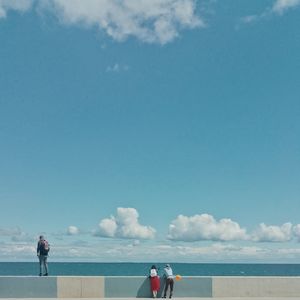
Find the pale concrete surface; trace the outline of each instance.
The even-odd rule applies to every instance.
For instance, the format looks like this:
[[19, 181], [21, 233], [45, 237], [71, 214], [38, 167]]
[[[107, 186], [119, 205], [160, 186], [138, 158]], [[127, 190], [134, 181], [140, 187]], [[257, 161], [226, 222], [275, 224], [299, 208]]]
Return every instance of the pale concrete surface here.
[[83, 277], [74, 277], [70, 276], [68, 277], [57, 277], [57, 294], [58, 298], [98, 298], [104, 298], [104, 277], [89, 276]]
[[[299, 300], [299, 297], [218, 297], [214, 298], [208, 297], [210, 298], [197, 297], [181, 298], [183, 297], [178, 298], [177, 299], [175, 295], [172, 299], [175, 300], [193, 300], [197, 299], [202, 300], [214, 300], [212, 299], [219, 300]], [[99, 298], [64, 298], [64, 299], [58, 298], [1, 298], [1, 300], [66, 300], [66, 299], [71, 300], [99, 300]], [[153, 298], [101, 298], [101, 300], [138, 300], [136, 299], [143, 300], [148, 300]], [[162, 298], [156, 298], [159, 300]]]
[[81, 280], [82, 287], [81, 290], [81, 297], [84, 298], [104, 298], [105, 285], [104, 281], [104, 277], [96, 277], [91, 276], [89, 277], [82, 277]]
[[60, 298], [69, 298], [67, 297], [74, 298], [80, 298], [81, 296], [81, 278], [79, 277], [58, 277], [57, 280], [57, 297]]
[[266, 298], [270, 297], [274, 298], [285, 297], [285, 298], [296, 297], [300, 295], [300, 282], [299, 277], [213, 277], [213, 297], [256, 297]]

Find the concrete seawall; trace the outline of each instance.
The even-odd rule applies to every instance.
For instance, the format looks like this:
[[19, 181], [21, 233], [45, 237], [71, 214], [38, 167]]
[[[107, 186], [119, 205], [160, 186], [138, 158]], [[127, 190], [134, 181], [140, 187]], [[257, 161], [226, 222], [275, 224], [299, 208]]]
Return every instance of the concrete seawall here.
[[[151, 296], [149, 279], [141, 276], [136, 277], [104, 276], [86, 276], [82, 277], [76, 276], [68, 276], [30, 277], [0, 276], [0, 298], [150, 298]], [[300, 277], [218, 277], [184, 276], [181, 281], [175, 281], [174, 294], [175, 298], [192, 297], [202, 298], [237, 297], [272, 297], [300, 297]], [[161, 290], [158, 296], [160, 297], [164, 284], [161, 280]]]

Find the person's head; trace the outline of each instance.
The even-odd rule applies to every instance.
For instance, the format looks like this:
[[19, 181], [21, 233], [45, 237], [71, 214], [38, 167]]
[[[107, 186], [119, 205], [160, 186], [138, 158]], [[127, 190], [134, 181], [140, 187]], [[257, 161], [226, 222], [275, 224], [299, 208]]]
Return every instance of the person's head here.
[[166, 268], [170, 268], [170, 264], [166, 264], [165, 267]]
[[157, 269], [155, 265], [152, 265], [151, 269]]
[[40, 235], [39, 238], [41, 241], [44, 240], [44, 236], [42, 235]]

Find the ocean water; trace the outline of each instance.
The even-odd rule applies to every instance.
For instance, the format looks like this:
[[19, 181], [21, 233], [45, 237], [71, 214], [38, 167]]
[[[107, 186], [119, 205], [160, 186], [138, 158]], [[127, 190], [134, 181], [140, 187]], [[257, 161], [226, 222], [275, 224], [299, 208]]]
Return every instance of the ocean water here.
[[[172, 263], [171, 265], [175, 274], [179, 274], [183, 276], [300, 276], [300, 264], [222, 264], [218, 263], [214, 264], [210, 263]], [[94, 276], [147, 276], [151, 265], [150, 263], [63, 263], [53, 262], [49, 261], [49, 274], [54, 275]], [[37, 275], [39, 270], [38, 262], [0, 262], [0, 276], [18, 276]], [[159, 273], [162, 273], [164, 265], [159, 263], [155, 265], [159, 268]]]

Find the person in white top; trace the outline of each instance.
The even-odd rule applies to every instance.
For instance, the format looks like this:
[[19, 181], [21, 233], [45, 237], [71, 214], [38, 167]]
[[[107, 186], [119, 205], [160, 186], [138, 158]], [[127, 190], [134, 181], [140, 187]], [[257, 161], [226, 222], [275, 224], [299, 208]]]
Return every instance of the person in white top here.
[[160, 288], [160, 279], [158, 275], [158, 271], [155, 265], [152, 265], [151, 269], [150, 270], [150, 276], [149, 274], [150, 279], [151, 289], [153, 297], [153, 298], [157, 298], [157, 294]]
[[169, 264], [166, 264], [165, 268], [164, 269], [164, 277], [166, 278], [166, 282], [164, 292], [163, 298], [166, 298], [168, 289], [170, 285], [170, 291], [169, 298], [172, 298], [173, 293], [174, 281], [174, 277], [172, 269]]

